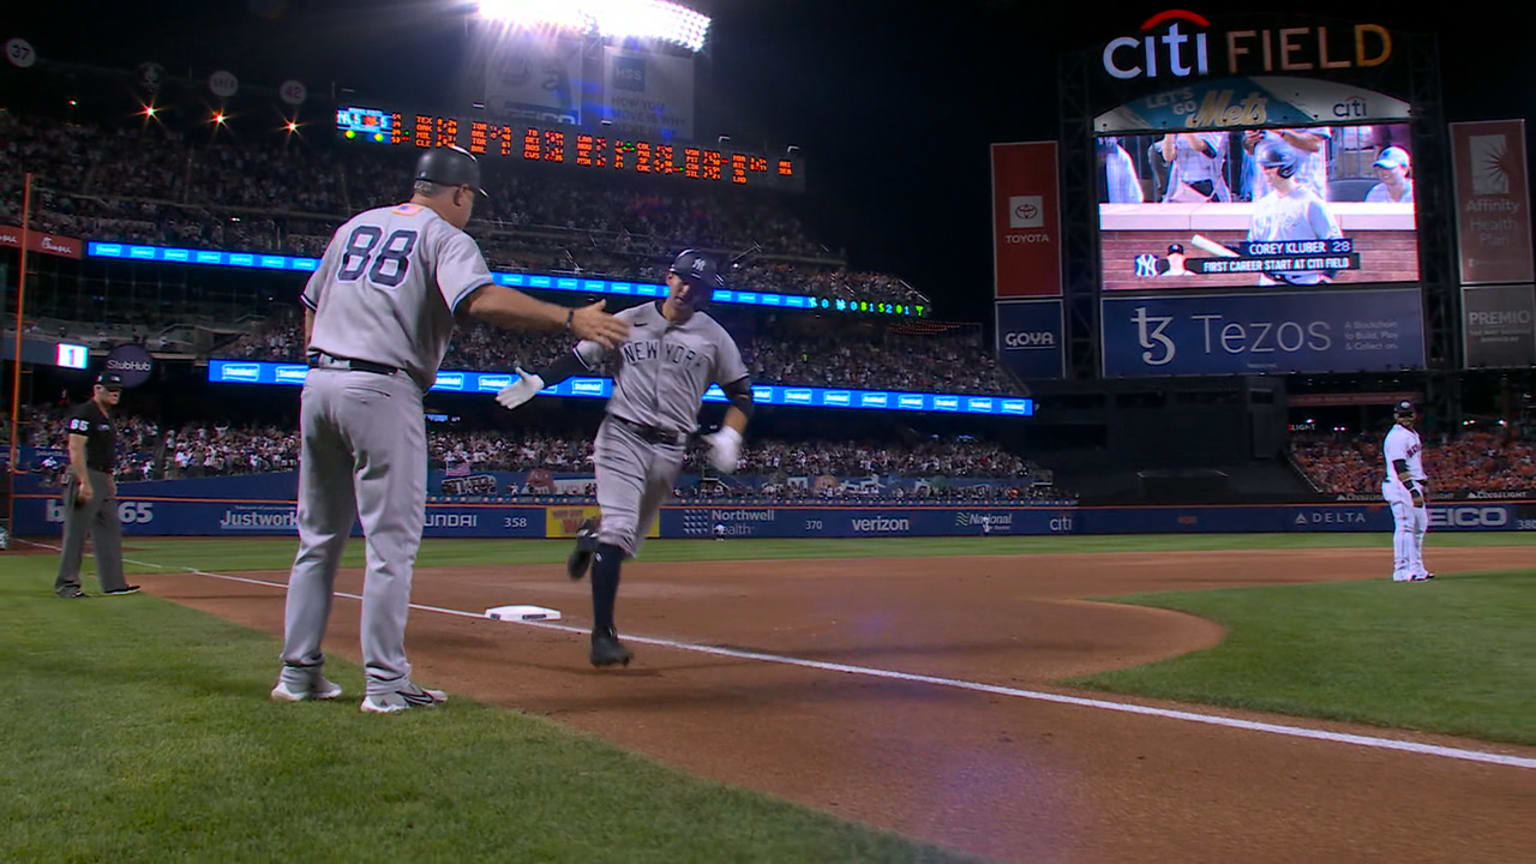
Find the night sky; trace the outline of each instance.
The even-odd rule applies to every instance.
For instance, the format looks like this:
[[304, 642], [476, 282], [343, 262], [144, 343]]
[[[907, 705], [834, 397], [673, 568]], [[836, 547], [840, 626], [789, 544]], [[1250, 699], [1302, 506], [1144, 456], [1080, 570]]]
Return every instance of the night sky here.
[[[1108, 38], [1128, 32], [1165, 6], [965, 0], [928, 5], [864, 0], [718, 0], [691, 4], [715, 18], [701, 73], [695, 136], [704, 141], [723, 133], [745, 140], [801, 145], [809, 162], [810, 190], [797, 207], [821, 240], [846, 247], [852, 267], [896, 273], [935, 299], [943, 319], [989, 320], [992, 269], [988, 211], [988, 142], [1054, 138], [1057, 131], [1056, 51], [1096, 47]], [[24, 36], [48, 59], [130, 68], [152, 58], [176, 75], [228, 67], [245, 82], [272, 84], [294, 76], [320, 92], [331, 80], [372, 96], [426, 106], [462, 73], [467, 4], [432, 0], [233, 0], [203, 5], [157, 2], [92, 5], [113, 10], [85, 15], [47, 4], [27, 3], [11, 11], [3, 38]], [[1330, 17], [1440, 34], [1447, 119], [1529, 118], [1536, 99], [1536, 67], [1522, 24], [1492, 20], [1488, 9], [1459, 20], [1440, 5], [1440, 18], [1394, 13], [1384, 4], [1336, 4], [1312, 9]], [[1185, 4], [1201, 13], [1218, 14], [1223, 8]]]

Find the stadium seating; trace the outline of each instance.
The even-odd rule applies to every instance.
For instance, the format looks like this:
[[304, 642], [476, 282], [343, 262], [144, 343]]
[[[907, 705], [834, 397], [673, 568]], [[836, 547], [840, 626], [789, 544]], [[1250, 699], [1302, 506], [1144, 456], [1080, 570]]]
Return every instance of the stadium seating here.
[[[359, 210], [401, 201], [409, 194], [399, 153], [307, 145], [277, 137], [190, 139], [153, 123], [123, 129], [0, 113], [0, 221], [19, 222], [21, 172], [36, 173], [33, 228], [88, 239], [318, 256], [343, 220]], [[689, 246], [727, 250], [761, 249], [761, 256], [729, 276], [740, 287], [876, 302], [928, 303], [917, 291], [895, 276], [847, 271], [839, 254], [812, 240], [781, 198], [684, 191], [658, 192], [654, 187], [491, 168], [485, 177], [490, 197], [470, 226], [493, 268], [581, 273], [660, 282], [664, 265], [679, 249]]]
[[[1427, 435], [1423, 461], [1432, 494], [1461, 497], [1474, 492], [1515, 491], [1536, 491], [1536, 443], [1515, 438], [1505, 426], [1465, 431], [1455, 437], [1442, 440]], [[1318, 491], [1330, 494], [1379, 496], [1386, 471], [1381, 452], [1381, 434], [1352, 436], [1340, 433], [1298, 433], [1292, 437], [1291, 452], [1297, 465]]]

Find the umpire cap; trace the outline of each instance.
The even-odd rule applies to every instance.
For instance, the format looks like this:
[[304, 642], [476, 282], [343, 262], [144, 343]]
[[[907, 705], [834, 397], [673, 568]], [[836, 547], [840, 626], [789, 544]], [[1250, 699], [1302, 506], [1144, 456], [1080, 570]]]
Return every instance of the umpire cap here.
[[426, 150], [418, 159], [413, 180], [422, 180], [451, 187], [468, 186], [482, 197], [489, 198], [481, 186], [480, 169], [474, 156], [462, 148], [450, 145]]
[[696, 285], [714, 290], [724, 287], [724, 278], [719, 274], [717, 266], [713, 260], [694, 250], [687, 249], [677, 256], [668, 271], [676, 274], [681, 278]]
[[101, 372], [96, 379], [95, 384], [109, 390], [119, 390], [123, 389], [123, 378], [119, 373], [113, 372]]

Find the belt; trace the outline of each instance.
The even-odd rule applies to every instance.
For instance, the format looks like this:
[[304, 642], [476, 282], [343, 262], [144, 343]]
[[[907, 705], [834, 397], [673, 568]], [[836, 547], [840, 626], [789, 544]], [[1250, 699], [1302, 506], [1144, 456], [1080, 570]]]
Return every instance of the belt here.
[[[323, 352], [316, 352], [308, 355], [308, 366], [312, 368], [338, 368], [384, 375], [393, 375], [401, 371], [396, 367], [380, 364], [369, 361], [340, 357]], [[323, 359], [331, 362], [322, 363]]]
[[614, 414], [608, 414], [610, 420], [628, 429], [649, 443], [681, 446], [686, 443], [687, 436], [681, 433], [674, 432], [657, 427], [634, 422]]

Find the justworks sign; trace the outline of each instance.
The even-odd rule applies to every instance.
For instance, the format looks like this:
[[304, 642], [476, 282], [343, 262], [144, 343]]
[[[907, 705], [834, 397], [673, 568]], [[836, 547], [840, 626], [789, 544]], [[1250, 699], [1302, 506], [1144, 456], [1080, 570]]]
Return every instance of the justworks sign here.
[[1105, 45], [1102, 54], [1104, 70], [1116, 79], [1205, 76], [1213, 73], [1231, 76], [1378, 67], [1391, 58], [1392, 42], [1389, 30], [1374, 24], [1357, 24], [1352, 27], [1336, 27], [1331, 35], [1327, 26], [1209, 32], [1210, 21], [1188, 10], [1168, 10], [1154, 15], [1141, 25], [1142, 35], [1117, 37]]

